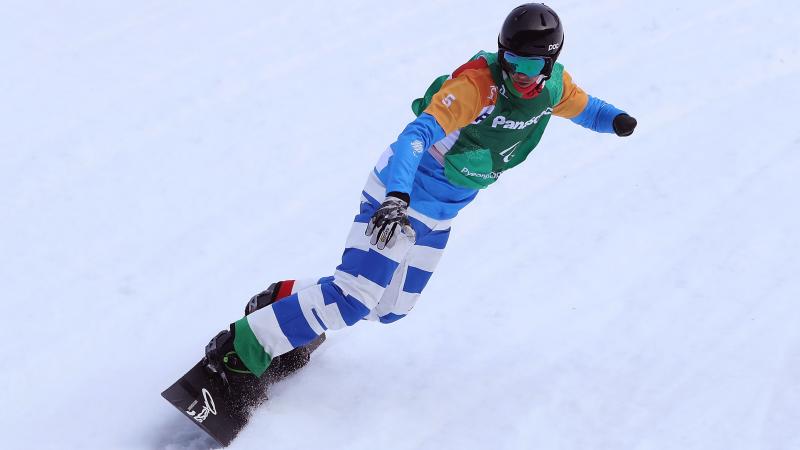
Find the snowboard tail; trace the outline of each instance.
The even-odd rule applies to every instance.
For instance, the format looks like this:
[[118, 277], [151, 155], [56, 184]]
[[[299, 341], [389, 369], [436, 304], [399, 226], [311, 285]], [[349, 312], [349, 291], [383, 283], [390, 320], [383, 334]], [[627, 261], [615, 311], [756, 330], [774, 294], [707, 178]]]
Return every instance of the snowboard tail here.
[[244, 426], [248, 420], [249, 411], [237, 411], [232, 408], [233, 403], [227, 388], [222, 381], [211, 376], [206, 370], [204, 361], [200, 361], [177, 381], [163, 392], [162, 396], [194, 423], [223, 446], [227, 446]]

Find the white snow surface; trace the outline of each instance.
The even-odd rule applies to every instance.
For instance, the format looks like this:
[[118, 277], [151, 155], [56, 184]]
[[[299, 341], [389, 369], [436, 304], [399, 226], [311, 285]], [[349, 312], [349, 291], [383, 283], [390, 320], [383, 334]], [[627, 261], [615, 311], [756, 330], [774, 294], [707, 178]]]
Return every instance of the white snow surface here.
[[[635, 115], [640, 124], [632, 138], [597, 134], [556, 117], [532, 158], [485, 192], [456, 219], [446, 254], [413, 313], [391, 326], [367, 323], [333, 333], [304, 371], [276, 386], [231, 449], [398, 449], [787, 450], [800, 448], [800, 132], [796, 113], [800, 98], [800, 7], [796, 1], [713, 0], [698, 2], [611, 0], [591, 1], [551, 1], [563, 19], [567, 38], [561, 60], [583, 89]], [[0, 402], [2, 449], [201, 449], [215, 446], [158, 394], [200, 358], [206, 341], [241, 315], [246, 300], [274, 280], [330, 275], [338, 262], [365, 178], [382, 151], [413, 117], [408, 104], [438, 75], [452, 71], [480, 49], [494, 50], [501, 21], [517, 2], [460, 0], [392, 3], [362, 0], [282, 2], [4, 0], [0, 22]]]

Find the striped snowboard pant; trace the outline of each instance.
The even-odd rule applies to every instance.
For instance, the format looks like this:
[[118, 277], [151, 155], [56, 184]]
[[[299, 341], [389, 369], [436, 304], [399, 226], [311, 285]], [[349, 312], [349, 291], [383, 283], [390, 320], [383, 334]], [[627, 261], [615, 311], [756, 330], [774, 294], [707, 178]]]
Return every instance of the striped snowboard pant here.
[[259, 376], [265, 371], [272, 358], [308, 343], [327, 330], [351, 326], [363, 319], [391, 323], [405, 316], [414, 306], [440, 259], [450, 234], [450, 220], [434, 220], [409, 208], [409, 219], [416, 233], [416, 241], [412, 242], [403, 235], [399, 236], [394, 247], [381, 250], [369, 243], [370, 237], [364, 234], [370, 218], [385, 197], [385, 187], [372, 171], [362, 193], [359, 213], [355, 218], [348, 237], [340, 265], [336, 269], [334, 275], [316, 280], [295, 282], [292, 295], [250, 314], [235, 323], [235, 349], [249, 369]]

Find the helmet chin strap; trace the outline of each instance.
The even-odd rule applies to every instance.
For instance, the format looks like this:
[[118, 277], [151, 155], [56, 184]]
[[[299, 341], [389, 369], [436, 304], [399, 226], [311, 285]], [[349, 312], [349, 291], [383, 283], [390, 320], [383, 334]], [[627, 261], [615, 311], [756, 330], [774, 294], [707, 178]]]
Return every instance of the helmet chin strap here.
[[545, 82], [545, 81], [549, 78], [544, 75], [540, 74], [536, 79], [534, 84], [537, 86], [537, 91], [541, 91]]

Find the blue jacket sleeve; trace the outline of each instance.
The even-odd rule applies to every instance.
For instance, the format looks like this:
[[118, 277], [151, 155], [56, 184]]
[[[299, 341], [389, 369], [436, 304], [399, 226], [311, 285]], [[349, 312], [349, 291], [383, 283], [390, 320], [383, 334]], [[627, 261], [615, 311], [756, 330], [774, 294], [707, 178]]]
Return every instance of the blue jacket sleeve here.
[[381, 171], [386, 185], [387, 192], [397, 192], [410, 193], [416, 172], [423, 154], [434, 143], [445, 137], [445, 132], [432, 115], [423, 112], [417, 119], [409, 123], [394, 143], [390, 145], [392, 152], [386, 168]]
[[613, 119], [619, 114], [625, 112], [604, 101], [589, 95], [589, 100], [586, 106], [580, 114], [570, 120], [579, 125], [597, 132], [606, 133], [614, 133], [613, 124]]

